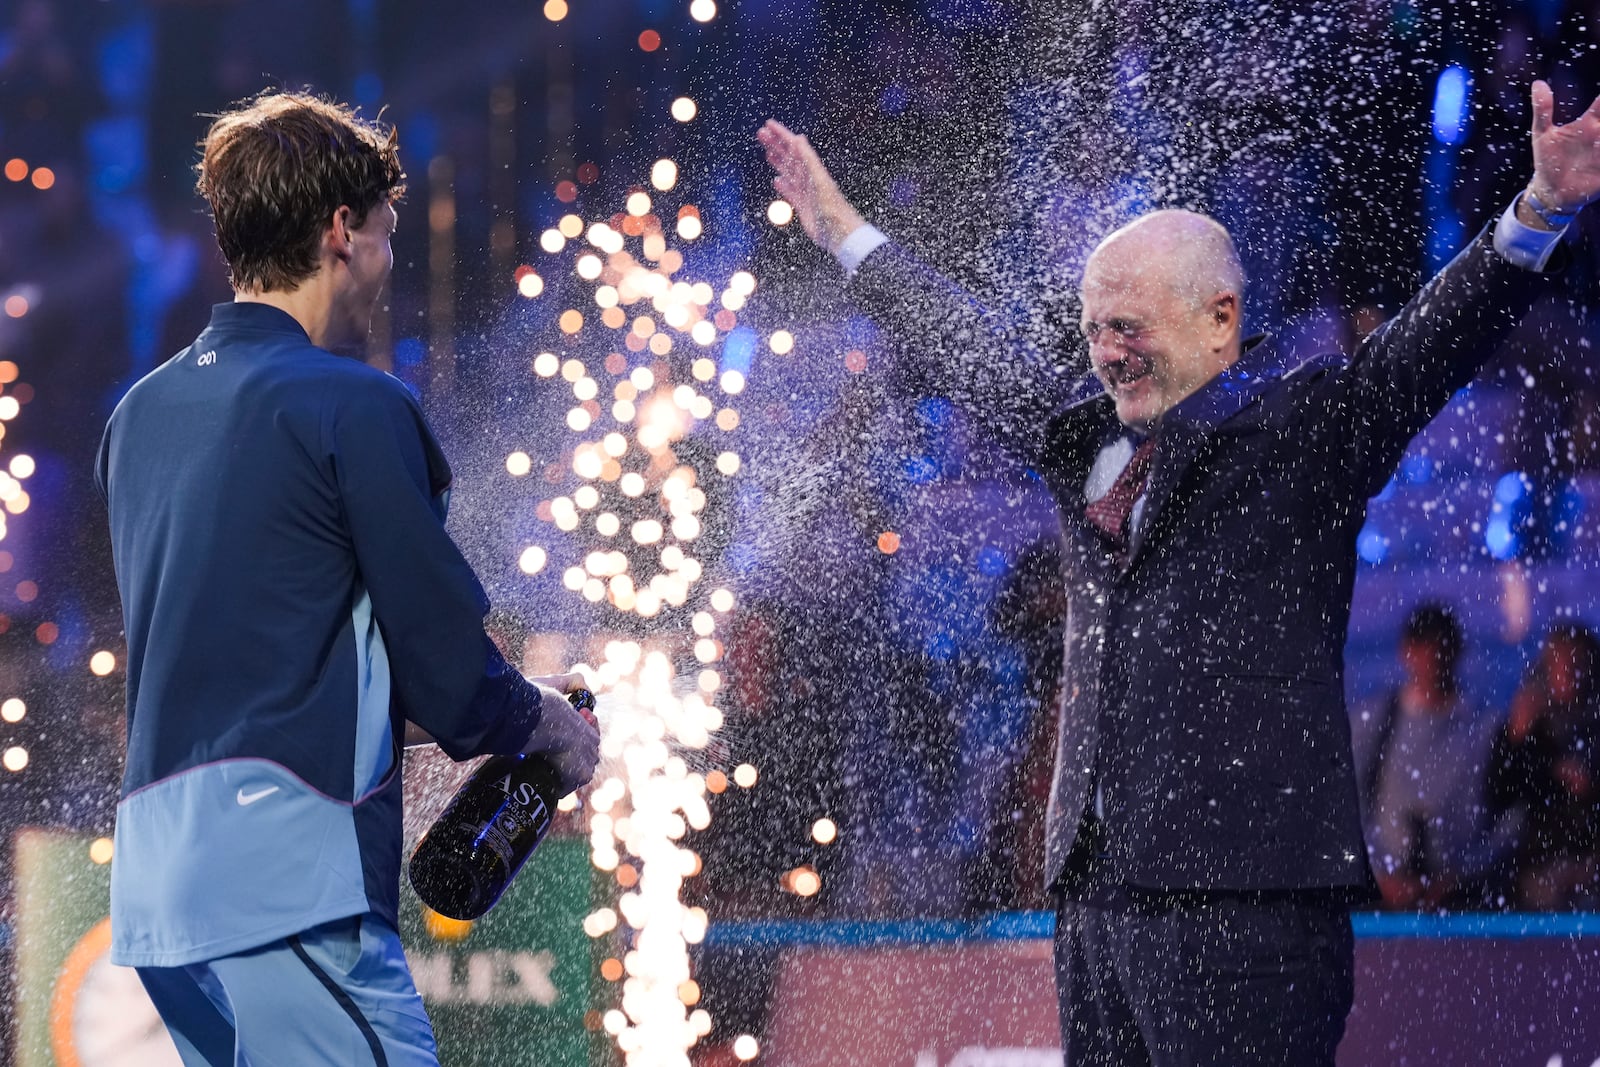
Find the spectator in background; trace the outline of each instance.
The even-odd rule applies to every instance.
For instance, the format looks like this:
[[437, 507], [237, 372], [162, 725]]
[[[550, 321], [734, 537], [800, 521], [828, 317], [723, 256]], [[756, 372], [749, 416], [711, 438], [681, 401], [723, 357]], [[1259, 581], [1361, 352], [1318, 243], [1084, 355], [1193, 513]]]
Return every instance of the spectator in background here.
[[1487, 799], [1492, 811], [1512, 814], [1522, 819], [1517, 845], [1504, 881], [1506, 902], [1517, 909], [1544, 910], [1590, 907], [1600, 902], [1600, 729], [1600, 640], [1588, 626], [1565, 622], [1550, 629], [1534, 667], [1513, 700], [1509, 717], [1494, 746], [1487, 783]]
[[1396, 909], [1468, 904], [1481, 900], [1483, 883], [1494, 852], [1486, 824], [1483, 794], [1485, 771], [1498, 722], [1480, 711], [1462, 693], [1457, 671], [1465, 643], [1461, 625], [1448, 607], [1430, 603], [1416, 607], [1404, 622], [1398, 650], [1403, 682], [1378, 699], [1354, 710], [1352, 732], [1369, 853], [1385, 906]]

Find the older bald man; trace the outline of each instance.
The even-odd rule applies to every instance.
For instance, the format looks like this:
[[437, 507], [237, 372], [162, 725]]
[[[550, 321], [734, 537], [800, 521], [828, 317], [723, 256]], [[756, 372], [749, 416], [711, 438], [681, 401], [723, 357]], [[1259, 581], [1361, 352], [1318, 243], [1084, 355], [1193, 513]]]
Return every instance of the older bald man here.
[[[1075, 382], [1012, 325], [884, 237], [850, 206], [805, 138], [770, 120], [757, 135], [808, 235], [840, 258], [853, 300], [889, 332], [917, 343], [896, 369], [916, 384], [979, 406], [982, 424], [1044, 475], [1059, 505], [1069, 609], [1056, 772], [1047, 827], [1047, 883], [1059, 901], [1055, 961], [1067, 1064], [1244, 1067], [1332, 1065], [1354, 994], [1350, 905], [1375, 899], [1360, 826], [1343, 689], [1343, 650], [1365, 503], [1385, 484], [1411, 438], [1464, 386], [1537, 295], [1572, 217], [1600, 194], [1600, 99], [1572, 124], [1555, 125], [1550, 87], [1534, 83], [1533, 180], [1509, 209], [1350, 357], [1330, 355], [1287, 367], [1264, 338], [1241, 336], [1242, 271], [1231, 237], [1212, 219], [1183, 210], [1147, 214], [1105, 238], [1085, 265], [1082, 319], [1094, 375]], [[945, 324], [931, 349], [926, 323]]]

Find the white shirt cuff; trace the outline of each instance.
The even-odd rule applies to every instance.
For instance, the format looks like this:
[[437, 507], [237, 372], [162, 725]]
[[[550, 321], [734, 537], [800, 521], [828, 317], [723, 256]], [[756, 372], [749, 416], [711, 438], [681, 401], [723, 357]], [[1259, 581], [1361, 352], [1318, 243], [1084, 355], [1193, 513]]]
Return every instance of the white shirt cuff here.
[[1551, 231], [1540, 230], [1526, 225], [1516, 218], [1515, 211], [1517, 203], [1515, 198], [1498, 221], [1494, 234], [1494, 248], [1506, 261], [1524, 269], [1542, 271], [1565, 235], [1568, 227]]
[[870, 253], [888, 241], [888, 237], [869, 222], [858, 227], [845, 237], [836, 250], [835, 255], [847, 276], [852, 276]]

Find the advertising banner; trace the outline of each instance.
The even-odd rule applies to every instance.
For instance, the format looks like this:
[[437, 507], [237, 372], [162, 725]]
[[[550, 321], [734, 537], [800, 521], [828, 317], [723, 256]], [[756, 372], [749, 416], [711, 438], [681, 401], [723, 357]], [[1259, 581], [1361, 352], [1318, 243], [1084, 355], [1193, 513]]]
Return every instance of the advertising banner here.
[[[434, 1022], [443, 1062], [459, 1067], [581, 1067], [595, 1061], [604, 1044], [584, 1027], [594, 976], [592, 943], [580, 926], [591, 906], [592, 874], [585, 840], [551, 837], [537, 851], [494, 909], [476, 923], [457, 923], [426, 912], [407, 884], [402, 887], [402, 934], [417, 984]], [[179, 1067], [179, 1058], [134, 971], [108, 963], [111, 841], [73, 833], [24, 829], [13, 840], [16, 899], [14, 974], [17, 1011], [14, 1025], [15, 1067]]]
[[[1059, 1067], [1061, 1062], [1050, 943], [1037, 939], [912, 947], [807, 947], [791, 949], [781, 965], [761, 1062], [769, 1067], [821, 1067], [849, 1062], [891, 1067]], [[1362, 937], [1357, 943], [1357, 999], [1338, 1058], [1341, 1067], [1375, 1067], [1488, 1064], [1498, 1067], [1591, 1067], [1600, 1061], [1600, 936], [1445, 936]]]
[[592, 905], [593, 873], [586, 839], [550, 837], [542, 843], [490, 913], [470, 924], [460, 923], [426, 911], [407, 885], [403, 885], [401, 931], [414, 977], [434, 1024], [442, 1063], [467, 1067], [587, 1067], [602, 1041], [584, 1026], [596, 979], [593, 943], [581, 926]]

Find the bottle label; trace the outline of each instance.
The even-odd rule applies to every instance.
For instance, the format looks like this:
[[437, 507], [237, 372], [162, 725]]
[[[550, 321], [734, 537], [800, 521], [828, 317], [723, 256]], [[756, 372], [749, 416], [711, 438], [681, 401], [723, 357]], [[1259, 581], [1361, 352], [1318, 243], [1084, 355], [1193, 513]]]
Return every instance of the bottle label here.
[[409, 866], [411, 879], [425, 903], [441, 913], [456, 918], [475, 918], [490, 906], [554, 823], [558, 778], [545, 761], [537, 757], [499, 756], [486, 760], [460, 790], [418, 846]]
[[515, 867], [520, 859], [516, 843], [520, 841], [530, 847], [542, 836], [550, 821], [550, 812], [543, 798], [530, 782], [517, 782], [512, 774], [508, 773], [491, 784], [508, 800], [480, 832], [479, 839], [488, 847], [509, 867]]
[[545, 802], [531, 782], [523, 781], [517, 782], [514, 775], [508, 772], [494, 783], [496, 789], [527, 811], [530, 818], [536, 820], [547, 820], [549, 816]]

